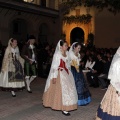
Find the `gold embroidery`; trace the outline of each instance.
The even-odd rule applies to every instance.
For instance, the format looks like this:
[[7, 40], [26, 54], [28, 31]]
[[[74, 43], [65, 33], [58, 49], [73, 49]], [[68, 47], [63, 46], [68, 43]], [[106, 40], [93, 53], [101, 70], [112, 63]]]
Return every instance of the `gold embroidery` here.
[[71, 65], [72, 67], [73, 65], [76, 69], [78, 73], [79, 71], [79, 66], [76, 60], [72, 60]]

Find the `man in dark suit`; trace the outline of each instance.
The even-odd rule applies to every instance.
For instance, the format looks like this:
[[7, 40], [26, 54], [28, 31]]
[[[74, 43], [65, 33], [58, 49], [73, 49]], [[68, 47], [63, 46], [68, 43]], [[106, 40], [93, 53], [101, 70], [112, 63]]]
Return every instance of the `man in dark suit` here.
[[103, 71], [103, 68], [102, 55], [98, 53], [97, 55], [97, 59], [95, 64], [92, 70], [85, 75], [87, 75], [87, 79], [90, 84], [90, 87], [95, 87], [93, 88], [99, 87], [99, 83], [98, 80], [99, 82], [98, 77]]
[[25, 78], [27, 87], [27, 91], [30, 93], [32, 93], [32, 92], [30, 88], [30, 83], [36, 78], [37, 74], [36, 68], [37, 60], [37, 55], [36, 48], [34, 44], [35, 44], [35, 37], [32, 35], [31, 34], [28, 38], [28, 40], [26, 44], [23, 48], [21, 54], [22, 58], [23, 57], [25, 61], [24, 71], [25, 69], [25, 76], [26, 74]]
[[101, 84], [102, 88], [102, 90], [107, 89], [108, 85], [109, 85], [108, 82], [110, 80], [106, 79], [108, 78], [108, 74], [111, 63], [112, 59], [110, 57], [106, 56], [104, 56], [102, 61], [104, 65], [104, 67], [103, 71], [98, 77], [99, 80]]

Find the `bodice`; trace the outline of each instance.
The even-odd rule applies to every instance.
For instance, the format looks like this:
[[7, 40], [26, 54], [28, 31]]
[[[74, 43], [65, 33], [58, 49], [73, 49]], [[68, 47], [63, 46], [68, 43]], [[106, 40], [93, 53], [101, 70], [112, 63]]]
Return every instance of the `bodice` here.
[[69, 74], [68, 70], [65, 63], [61, 58], [60, 60], [60, 64], [58, 69], [62, 68], [63, 69]]

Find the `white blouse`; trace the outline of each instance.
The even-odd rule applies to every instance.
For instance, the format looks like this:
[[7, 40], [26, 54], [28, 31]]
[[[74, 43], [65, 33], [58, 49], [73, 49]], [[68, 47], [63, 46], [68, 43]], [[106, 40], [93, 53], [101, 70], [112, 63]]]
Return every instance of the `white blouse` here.
[[88, 60], [87, 61], [85, 67], [85, 68], [89, 68], [92, 69], [95, 64], [95, 62], [96, 61], [92, 62]]

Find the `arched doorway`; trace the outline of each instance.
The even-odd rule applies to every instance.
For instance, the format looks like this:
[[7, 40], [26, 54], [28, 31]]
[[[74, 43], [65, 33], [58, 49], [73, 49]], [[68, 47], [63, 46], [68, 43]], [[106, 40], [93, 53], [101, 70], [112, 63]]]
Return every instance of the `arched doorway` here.
[[48, 33], [49, 29], [48, 31], [48, 25], [46, 23], [42, 23], [39, 28], [38, 42], [38, 44], [39, 44], [43, 45], [47, 43], [48, 42], [47, 38], [48, 40]]
[[70, 34], [70, 42], [71, 44], [75, 42], [84, 43], [84, 33], [83, 29], [79, 28], [80, 27], [76, 27], [73, 29], [72, 30]]
[[41, 0], [41, 5], [42, 7], [46, 7], [46, 0]]

